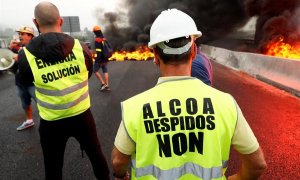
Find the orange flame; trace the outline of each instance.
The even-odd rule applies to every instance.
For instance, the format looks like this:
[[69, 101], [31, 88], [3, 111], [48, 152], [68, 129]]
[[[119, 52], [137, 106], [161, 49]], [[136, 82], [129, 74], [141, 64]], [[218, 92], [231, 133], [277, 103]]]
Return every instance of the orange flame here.
[[283, 36], [280, 36], [275, 39], [269, 42], [266, 47], [266, 51], [265, 54], [268, 55], [285, 58], [300, 60], [300, 44], [295, 44], [291, 45], [291, 44], [285, 42]]
[[154, 55], [148, 47], [144, 45], [145, 46], [139, 46], [136, 50], [132, 52], [122, 51], [118, 51], [114, 52], [112, 56], [108, 59], [111, 61], [116, 60], [116, 61], [133, 60], [141, 61], [142, 60], [148, 60], [154, 58]]

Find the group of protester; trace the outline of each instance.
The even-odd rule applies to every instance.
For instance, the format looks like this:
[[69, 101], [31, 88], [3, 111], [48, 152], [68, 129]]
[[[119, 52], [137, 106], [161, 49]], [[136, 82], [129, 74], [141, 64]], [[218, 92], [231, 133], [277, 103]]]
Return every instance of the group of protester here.
[[[111, 158], [114, 179], [201, 179], [226, 179], [225, 174], [227, 168], [231, 145], [240, 155], [242, 165], [237, 173], [227, 178], [231, 180], [240, 179], [258, 179], [266, 167], [262, 151], [252, 131], [233, 97], [212, 87], [212, 68], [209, 60], [196, 45], [195, 40], [201, 36], [201, 32], [197, 28], [193, 19], [185, 13], [176, 9], [170, 9], [161, 12], [151, 26], [149, 47], [153, 50], [155, 63], [159, 69], [160, 77], [155, 87], [121, 102], [122, 118], [115, 140]], [[14, 58], [17, 62], [15, 69], [16, 84], [27, 119], [16, 130], [21, 130], [33, 126], [31, 99], [36, 101], [40, 118], [39, 134], [43, 153], [46, 179], [61, 180], [65, 147], [69, 137], [75, 137], [80, 144], [81, 150], [86, 152], [92, 164], [93, 170], [96, 178], [105, 180], [111, 177], [107, 162], [102, 152], [96, 129], [95, 121], [90, 109], [90, 101], [88, 81], [94, 71], [101, 84], [101, 91], [110, 89], [108, 79], [107, 63], [108, 59], [103, 56], [103, 46], [108, 41], [104, 37], [100, 26], [96, 26], [92, 29], [95, 34], [95, 47], [94, 58], [87, 45], [61, 32], [63, 22], [58, 9], [55, 5], [49, 2], [41, 2], [35, 6], [33, 21], [39, 33], [35, 38], [33, 28], [23, 27], [18, 30], [21, 46]], [[98, 72], [101, 67], [104, 77]]]

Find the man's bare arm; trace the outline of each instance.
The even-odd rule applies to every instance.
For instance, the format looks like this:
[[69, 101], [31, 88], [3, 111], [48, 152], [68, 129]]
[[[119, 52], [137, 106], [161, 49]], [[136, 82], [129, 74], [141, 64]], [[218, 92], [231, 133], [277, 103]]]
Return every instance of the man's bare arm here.
[[124, 154], [119, 151], [115, 146], [112, 151], [112, 155], [111, 159], [114, 173], [115, 177], [122, 177], [126, 175], [130, 164], [131, 156], [129, 155]]
[[228, 180], [255, 180], [259, 179], [259, 178], [265, 169], [266, 169], [267, 165], [262, 151], [260, 147], [259, 149], [254, 152], [250, 154], [240, 154], [240, 158], [242, 159], [242, 163], [241, 168], [240, 168], [238, 173], [228, 177]]

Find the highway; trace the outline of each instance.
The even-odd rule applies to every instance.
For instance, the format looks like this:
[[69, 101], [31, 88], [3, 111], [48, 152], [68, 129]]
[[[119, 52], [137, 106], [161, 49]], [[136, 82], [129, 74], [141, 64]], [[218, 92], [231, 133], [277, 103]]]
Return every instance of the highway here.
[[[300, 116], [300, 99], [285, 92], [255, 79], [244, 73], [232, 70], [213, 62], [214, 72], [214, 82], [213, 86], [223, 91], [230, 93], [235, 97], [251, 127], [256, 135], [259, 142], [264, 151], [268, 167], [262, 178], [263, 180], [284, 179], [295, 180], [300, 178], [300, 166], [299, 162], [300, 156], [300, 130], [299, 126]], [[1, 85], [0, 88], [0, 145], [0, 179], [7, 180], [17, 180], [21, 179], [30, 180], [35, 180], [44, 179], [44, 169], [42, 153], [39, 141], [38, 127], [39, 125], [38, 115], [36, 106], [33, 106], [35, 127], [19, 132], [15, 129], [24, 119], [24, 113], [21, 107], [20, 101], [16, 94], [14, 82], [14, 76], [5, 72], [0, 78]], [[110, 62], [109, 67], [111, 92], [99, 92], [100, 85], [94, 74], [89, 81], [90, 92], [92, 108], [91, 109], [95, 118], [99, 137], [103, 151], [110, 166], [110, 155], [114, 139], [121, 117], [120, 101], [124, 100], [155, 85], [159, 74], [158, 70], [155, 66], [152, 61], [138, 62], [140, 61], [125, 61], [123, 62]], [[95, 180], [90, 163], [86, 155], [82, 159], [79, 145], [74, 138], [71, 138], [66, 146], [63, 174], [65, 180]], [[235, 152], [232, 151], [231, 158], [227, 175], [234, 173], [237, 169], [240, 163]]]
[[[264, 152], [268, 167], [267, 168], [261, 179], [265, 180], [284, 179], [295, 180], [300, 179], [300, 165], [298, 162], [300, 158], [300, 130], [299, 126], [300, 120], [300, 99], [274, 87], [259, 81], [243, 73], [232, 70], [218, 64], [214, 63], [214, 86], [218, 89], [232, 94], [240, 106], [243, 113], [248, 122], [255, 134]], [[229, 164], [228, 174], [231, 174], [236, 171], [240, 163], [237, 159], [237, 155], [234, 151], [232, 154], [232, 159]]]

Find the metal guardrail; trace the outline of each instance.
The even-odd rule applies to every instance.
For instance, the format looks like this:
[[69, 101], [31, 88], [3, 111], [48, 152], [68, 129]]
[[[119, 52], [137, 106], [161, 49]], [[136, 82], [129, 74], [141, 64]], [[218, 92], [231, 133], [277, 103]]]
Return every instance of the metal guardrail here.
[[209, 57], [219, 63], [237, 70], [242, 71], [254, 77], [259, 80], [263, 81], [276, 87], [284, 90], [299, 97], [300, 97], [300, 60], [295, 60], [270, 56], [259, 54], [233, 51], [221, 48], [205, 45], [201, 45], [201, 51], [205, 53]]

